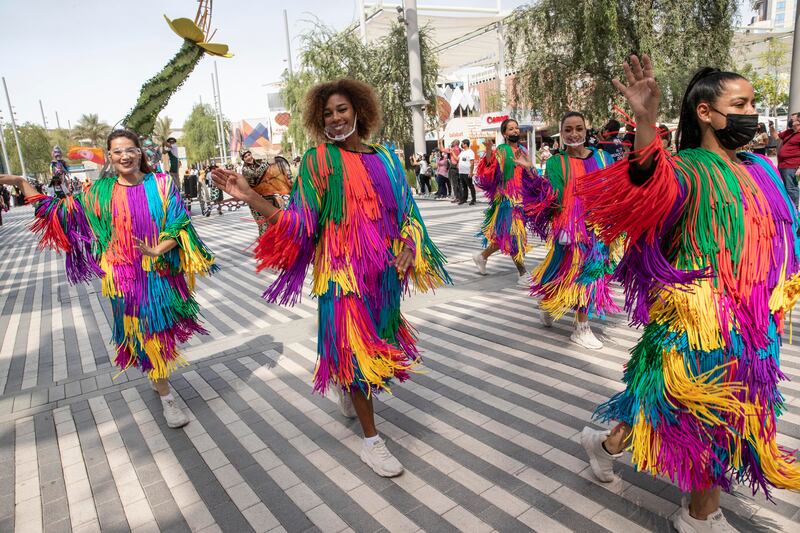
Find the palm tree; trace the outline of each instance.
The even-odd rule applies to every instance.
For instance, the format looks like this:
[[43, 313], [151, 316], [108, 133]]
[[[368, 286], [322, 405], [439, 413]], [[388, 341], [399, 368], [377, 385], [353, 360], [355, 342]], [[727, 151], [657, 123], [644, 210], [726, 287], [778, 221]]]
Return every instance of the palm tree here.
[[100, 121], [97, 114], [83, 114], [72, 131], [72, 135], [73, 139], [79, 142], [86, 142], [92, 146], [102, 146], [111, 131], [111, 127], [107, 123]]
[[154, 126], [152, 137], [152, 140], [160, 146], [164, 146], [167, 139], [172, 136], [172, 131], [171, 126], [172, 120], [166, 116], [158, 118]]

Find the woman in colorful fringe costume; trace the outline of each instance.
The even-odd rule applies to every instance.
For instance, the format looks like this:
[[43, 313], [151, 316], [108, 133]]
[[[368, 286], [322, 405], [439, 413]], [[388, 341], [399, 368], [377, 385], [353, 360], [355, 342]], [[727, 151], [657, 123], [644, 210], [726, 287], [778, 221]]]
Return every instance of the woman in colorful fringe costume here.
[[598, 236], [596, 230], [586, 223], [584, 206], [576, 193], [579, 182], [589, 173], [613, 164], [613, 158], [602, 150], [585, 146], [587, 131], [584, 116], [577, 112], [568, 112], [561, 119], [560, 138], [566, 149], [556, 153], [547, 160], [544, 178], [538, 177], [524, 182], [523, 193], [524, 213], [530, 230], [547, 241], [548, 254], [533, 272], [531, 294], [541, 296], [540, 309], [542, 323], [547, 327], [571, 309], [576, 309], [575, 329], [571, 336], [571, 341], [585, 348], [597, 350], [604, 346], [593, 333], [588, 321], [589, 316], [603, 317], [606, 313], [619, 311], [611, 296], [609, 281], [615, 267], [609, 248]]
[[244, 177], [224, 170], [214, 170], [215, 182], [234, 197], [243, 200], [264, 216], [269, 227], [259, 239], [256, 250], [259, 271], [266, 268], [280, 270], [278, 278], [263, 294], [269, 300], [291, 305], [299, 301], [307, 268], [313, 263], [313, 293], [319, 300], [318, 360], [314, 379], [314, 391], [324, 394], [330, 387], [339, 392], [339, 404], [344, 416], [358, 416], [365, 436], [360, 456], [379, 476], [398, 476], [404, 469], [377, 434], [371, 395], [388, 389], [393, 378], [403, 382], [419, 360], [413, 331], [400, 312], [401, 295], [407, 292], [410, 279], [423, 291], [451, 282], [444, 268], [445, 258], [430, 240], [398, 158], [381, 146], [363, 143], [380, 123], [380, 109], [373, 88], [359, 81], [342, 79], [313, 87], [306, 96], [304, 126], [319, 140], [330, 139], [305, 153], [287, 208], [282, 210], [253, 191]]
[[798, 225], [797, 214], [772, 163], [762, 156], [735, 151], [752, 139], [758, 119], [752, 85], [738, 74], [706, 68], [696, 74], [684, 94], [677, 133], [678, 156], [670, 157], [655, 131], [660, 95], [649, 57], [633, 58], [631, 65], [624, 65], [627, 86], [615, 80], [615, 85], [626, 97], [638, 124], [634, 153], [611, 168], [587, 177], [579, 192], [589, 211], [589, 219], [599, 227], [606, 242], [624, 234], [628, 245], [616, 275], [626, 289], [626, 306], [634, 324], [645, 324], [643, 336], [633, 349], [623, 379], [627, 387], [596, 410], [599, 420], [621, 422], [611, 433], [585, 428], [581, 437], [595, 475], [604, 483], [614, 480], [612, 461], [628, 448], [637, 469], [670, 478], [692, 498], [673, 519], [680, 532], [734, 531], [719, 509], [720, 489], [730, 490], [734, 479], [768, 495], [772, 487], [800, 490], [800, 472], [791, 454], [776, 445], [776, 418], [784, 409], [777, 383], [784, 378], [778, 364], [784, 320], [800, 294]]
[[35, 220], [31, 229], [41, 235], [41, 245], [65, 252], [67, 277], [71, 283], [88, 282], [96, 276], [102, 279], [102, 293], [110, 299], [113, 317], [113, 341], [116, 345], [116, 364], [122, 371], [134, 366], [148, 375], [161, 398], [165, 419], [170, 427], [175, 428], [188, 424], [188, 418], [176, 402], [168, 383], [169, 374], [182, 362], [177, 343], [186, 342], [194, 333], [206, 333], [198, 321], [198, 305], [192, 295], [196, 274], [205, 275], [216, 269], [213, 256], [196, 234], [179, 194], [169, 176], [152, 173], [140, 146], [138, 135], [128, 130], [114, 130], [108, 138], [107, 147], [116, 175], [97, 180], [81, 194], [59, 199], [38, 194], [22, 177], [0, 175], [0, 183], [21, 187], [27, 202], [35, 205]]
[[507, 118], [501, 124], [500, 130], [507, 143], [499, 145], [495, 151], [491, 140], [485, 141], [486, 153], [479, 163], [476, 173], [478, 187], [482, 189], [490, 204], [486, 212], [480, 235], [483, 239], [484, 251], [474, 253], [473, 259], [480, 273], [485, 276], [488, 258], [498, 250], [512, 258], [519, 274], [518, 284], [528, 287], [530, 283], [524, 263], [524, 257], [528, 247], [521, 195], [524, 181], [531, 179], [532, 164], [523, 147], [519, 145], [520, 129], [517, 120]]

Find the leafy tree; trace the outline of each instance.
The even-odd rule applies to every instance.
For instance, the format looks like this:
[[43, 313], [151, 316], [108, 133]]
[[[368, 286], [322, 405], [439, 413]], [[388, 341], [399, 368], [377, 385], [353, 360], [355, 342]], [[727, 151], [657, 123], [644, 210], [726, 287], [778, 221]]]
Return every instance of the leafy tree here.
[[166, 116], [162, 116], [157, 119], [153, 128], [152, 139], [154, 142], [160, 146], [164, 146], [168, 138], [172, 136], [172, 120]]
[[219, 153], [217, 146], [217, 128], [215, 118], [215, 112], [210, 104], [196, 104], [184, 124], [184, 133], [181, 141], [186, 146], [187, 158], [190, 164], [196, 163], [217, 157]]
[[111, 131], [111, 127], [107, 123], [100, 121], [97, 114], [83, 114], [75, 126], [72, 131], [73, 139], [78, 142], [86, 142], [91, 146], [102, 147]]
[[555, 122], [564, 112], [571, 109], [583, 111], [591, 119], [603, 120], [608, 117], [615, 101], [621, 101], [611, 83], [612, 79], [622, 76], [620, 65], [631, 53], [648, 54], [653, 58], [662, 92], [662, 112], [667, 116], [677, 116], [683, 91], [694, 71], [705, 65], [724, 67], [729, 63], [729, 53], [737, 4], [735, 0], [671, 0], [667, 2], [654, 2], [650, 0], [611, 0], [604, 2], [587, 2], [580, 0], [541, 0], [535, 4], [517, 8], [507, 20], [506, 34], [509, 65], [517, 70], [516, 96], [518, 101], [527, 102], [547, 120]]
[[[363, 44], [357, 32], [349, 31], [338, 33], [332, 29], [317, 22], [312, 30], [301, 35], [301, 58], [299, 70], [292, 75], [285, 71], [281, 93], [292, 118], [283, 144], [286, 150], [290, 138], [296, 152], [303, 152], [311, 143], [302, 126], [303, 100], [309, 88], [318, 83], [342, 77], [348, 77], [364, 81], [375, 88], [383, 113], [382, 129], [374, 134], [375, 138], [402, 143], [411, 139], [411, 111], [405, 104], [410, 98], [410, 85], [408, 69], [408, 55], [405, 28], [398, 23], [394, 23], [388, 35], [379, 41]], [[438, 77], [438, 66], [427, 28], [420, 28], [420, 39], [422, 66], [423, 92], [429, 102], [427, 116], [429, 122], [435, 121], [435, 84]]]
[[[52, 146], [46, 130], [41, 126], [27, 122], [17, 127], [17, 129], [28, 174], [45, 174], [49, 173]], [[21, 174], [22, 170], [18, 154], [17, 145], [11, 128], [5, 128], [5, 140], [12, 173]]]

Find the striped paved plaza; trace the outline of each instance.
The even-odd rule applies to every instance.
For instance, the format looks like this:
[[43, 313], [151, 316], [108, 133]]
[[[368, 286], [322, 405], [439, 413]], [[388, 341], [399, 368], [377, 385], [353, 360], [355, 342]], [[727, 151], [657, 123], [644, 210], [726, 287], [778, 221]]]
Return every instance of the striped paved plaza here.
[[[587, 354], [568, 342], [572, 319], [564, 319], [547, 331], [539, 324], [534, 302], [516, 283], [516, 270], [508, 257], [490, 258], [488, 277], [478, 276], [470, 257], [481, 243], [473, 237], [481, 222], [481, 208], [423, 200], [420, 205], [433, 238], [446, 253], [456, 286], [406, 300], [403, 311], [419, 331], [424, 364], [410, 382], [396, 387], [376, 403], [378, 427], [407, 471], [396, 479], [378, 478], [359, 458], [361, 439], [358, 423], [341, 416], [334, 400], [309, 394], [316, 353], [316, 306], [309, 296], [290, 310], [264, 302], [259, 295], [275, 275], [255, 273], [249, 249], [257, 231], [246, 210], [195, 219], [198, 231], [218, 256], [221, 273], [198, 283], [197, 297], [209, 335], [193, 339], [184, 349], [189, 365], [173, 376], [174, 388], [191, 413], [192, 423], [178, 431], [166, 427], [157, 395], [137, 370], [118, 375], [110, 360], [110, 311], [97, 284], [72, 287], [66, 281], [61, 258], [50, 251], [37, 251], [34, 237], [25, 228], [31, 208], [18, 208], [5, 215], [0, 238], [0, 531], [231, 531], [563, 531], [670, 531], [668, 519], [677, 509], [682, 495], [670, 482], [635, 473], [627, 460], [619, 465], [622, 481], [606, 487], [594, 481], [577, 437], [597, 404], [621, 389], [622, 366], [638, 335], [621, 315], [595, 326], [607, 347]], [[800, 531], [800, 494], [776, 490], [770, 503], [740, 487], [735, 496], [722, 495], [726, 518], [742, 531]], [[788, 408], [779, 425], [781, 445], [800, 449], [800, 349], [787, 341], [782, 354], [783, 370], [792, 381], [782, 386]], [[529, 254], [528, 268], [545, 255], [539, 245]]]

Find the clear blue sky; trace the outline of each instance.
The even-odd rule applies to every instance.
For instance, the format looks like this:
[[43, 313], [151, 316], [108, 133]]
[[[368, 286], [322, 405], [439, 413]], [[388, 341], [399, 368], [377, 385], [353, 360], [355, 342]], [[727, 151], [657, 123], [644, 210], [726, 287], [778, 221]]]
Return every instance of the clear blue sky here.
[[[69, 119], [74, 126], [81, 113], [98, 113], [101, 119], [114, 124], [126, 114], [135, 102], [142, 83], [158, 72], [180, 47], [180, 40], [169, 28], [161, 16], [193, 18], [197, 3], [192, 0], [0, 0], [0, 74], [6, 78], [19, 122], [42, 123], [39, 102], [41, 98], [49, 127], [54, 127], [56, 110], [63, 128]], [[212, 102], [211, 75], [215, 60], [219, 69], [223, 111], [232, 120], [265, 115], [266, 88], [262, 85], [277, 81], [285, 66], [286, 51], [282, 11], [287, 8], [295, 63], [299, 44], [297, 37], [315, 16], [329, 26], [341, 29], [355, 18], [355, 0], [218, 0], [214, 3], [213, 26], [219, 29], [213, 41], [229, 44], [235, 57], [231, 59], [204, 57], [182, 88], [173, 96], [165, 112], [178, 125], [182, 124], [195, 102]], [[452, 5], [494, 7], [496, 0], [420, 0], [419, 5]], [[511, 9], [527, 0], [502, 0], [502, 9]], [[0, 95], [0, 109], [6, 123], [9, 117], [5, 98]]]

